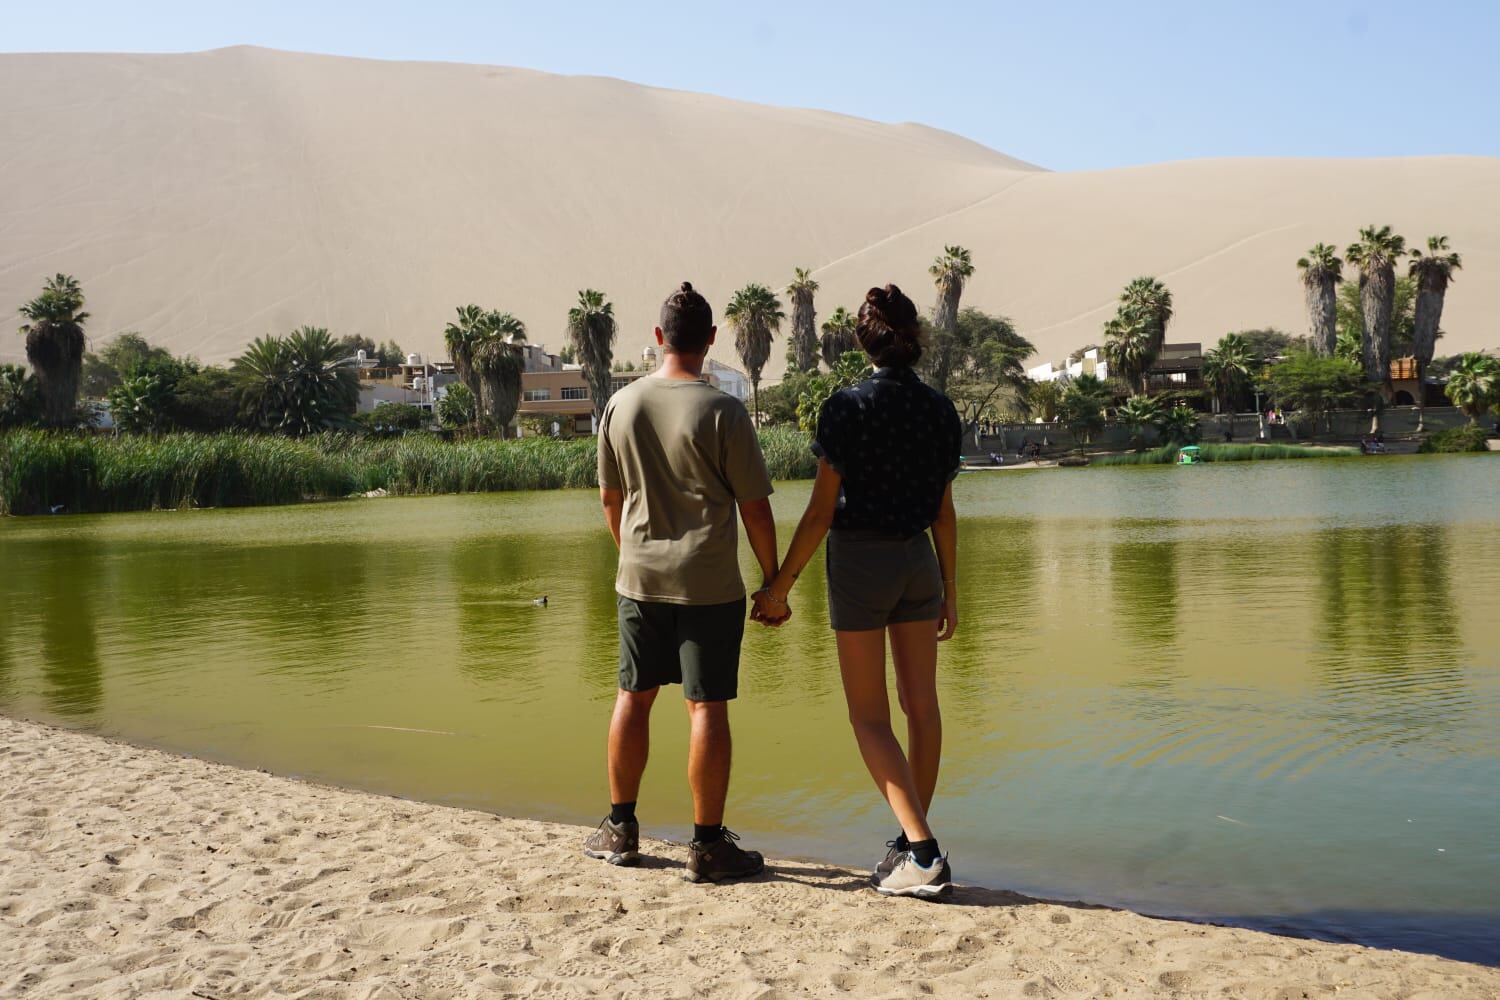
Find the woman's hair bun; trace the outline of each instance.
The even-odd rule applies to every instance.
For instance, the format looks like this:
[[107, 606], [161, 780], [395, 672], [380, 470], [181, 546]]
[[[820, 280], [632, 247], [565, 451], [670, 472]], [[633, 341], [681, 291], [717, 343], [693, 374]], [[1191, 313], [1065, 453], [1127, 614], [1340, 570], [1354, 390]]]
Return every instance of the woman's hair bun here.
[[862, 348], [878, 366], [910, 367], [921, 357], [922, 349], [920, 323], [915, 305], [895, 284], [869, 289], [859, 312], [856, 333]]
[[681, 283], [679, 290], [684, 293], [689, 293], [693, 291], [693, 287], [689, 281], [685, 281]]

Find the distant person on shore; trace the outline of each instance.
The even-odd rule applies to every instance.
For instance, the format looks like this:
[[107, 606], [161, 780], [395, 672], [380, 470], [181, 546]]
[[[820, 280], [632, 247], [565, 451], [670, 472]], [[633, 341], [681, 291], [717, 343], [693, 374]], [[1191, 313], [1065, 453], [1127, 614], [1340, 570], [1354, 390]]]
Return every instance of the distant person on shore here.
[[690, 720], [688, 776], [694, 803], [694, 830], [687, 868], [688, 880], [714, 882], [753, 875], [764, 869], [761, 854], [739, 848], [737, 836], [722, 826], [732, 762], [728, 703], [735, 698], [747, 599], [738, 564], [736, 508], [765, 581], [776, 575], [776, 535], [769, 498], [773, 489], [750, 416], [740, 401], [708, 384], [701, 374], [716, 332], [709, 303], [686, 282], [664, 302], [655, 336], [665, 355], [660, 371], [615, 393], [605, 407], [598, 432], [598, 476], [605, 520], [619, 550], [616, 584], [620, 647], [618, 691], [607, 743], [611, 811], [585, 843], [586, 855], [622, 866], [639, 861], [638, 791], [647, 761], [650, 711], [663, 684], [682, 684]]
[[[897, 287], [871, 288], [858, 315], [858, 343], [878, 367], [871, 379], [831, 395], [821, 409], [813, 447], [820, 459], [811, 497], [779, 572], [755, 597], [757, 617], [773, 625], [789, 614], [788, 596], [799, 575], [827, 535], [828, 605], [851, 723], [866, 766], [895, 815], [901, 828], [872, 876], [872, 884], [881, 894], [935, 898], [952, 892], [952, 871], [927, 820], [939, 773], [942, 735], [936, 680], [937, 642], [951, 638], [957, 626], [956, 525], [951, 484], [961, 464], [963, 426], [951, 401], [919, 380], [911, 368], [922, 354], [917, 309]], [[886, 639], [891, 647], [900, 702], [907, 719], [909, 759], [892, 731], [886, 682]]]

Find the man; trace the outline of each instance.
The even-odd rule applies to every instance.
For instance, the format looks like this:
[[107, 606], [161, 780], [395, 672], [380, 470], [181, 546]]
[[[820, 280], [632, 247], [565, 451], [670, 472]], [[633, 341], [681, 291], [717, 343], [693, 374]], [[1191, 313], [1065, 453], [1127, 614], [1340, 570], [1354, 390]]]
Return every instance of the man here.
[[723, 823], [731, 760], [728, 702], [736, 697], [740, 647], [746, 619], [746, 597], [738, 565], [736, 507], [765, 580], [776, 575], [776, 538], [769, 498], [773, 490], [751, 419], [740, 401], [708, 385], [701, 373], [716, 332], [709, 303], [686, 282], [664, 302], [655, 336], [664, 353], [662, 369], [614, 394], [604, 410], [598, 433], [598, 475], [605, 518], [620, 553], [616, 583], [620, 642], [619, 687], [609, 734], [607, 758], [612, 810], [585, 844], [586, 855], [622, 866], [639, 861], [639, 828], [634, 809], [648, 754], [650, 712], [662, 684], [682, 684], [691, 726], [688, 771], [696, 815], [686, 878], [698, 882], [747, 877], [763, 870], [762, 855], [741, 849]]

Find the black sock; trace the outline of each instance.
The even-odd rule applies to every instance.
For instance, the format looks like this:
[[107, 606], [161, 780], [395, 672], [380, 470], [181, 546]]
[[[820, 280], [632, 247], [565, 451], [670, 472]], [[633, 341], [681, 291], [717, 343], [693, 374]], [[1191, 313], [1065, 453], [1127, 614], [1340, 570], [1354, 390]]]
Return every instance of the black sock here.
[[617, 825], [629, 822], [636, 822], [636, 800], [624, 803], [611, 803], [610, 822]]
[[921, 841], [910, 842], [908, 849], [913, 853], [918, 864], [925, 868], [929, 868], [940, 855], [938, 841], [934, 838]]
[[722, 824], [703, 825], [694, 823], [693, 841], [704, 845], [721, 839], [723, 829]]
[[897, 851], [906, 851], [910, 849], [910, 842], [903, 831], [900, 831], [895, 841]]

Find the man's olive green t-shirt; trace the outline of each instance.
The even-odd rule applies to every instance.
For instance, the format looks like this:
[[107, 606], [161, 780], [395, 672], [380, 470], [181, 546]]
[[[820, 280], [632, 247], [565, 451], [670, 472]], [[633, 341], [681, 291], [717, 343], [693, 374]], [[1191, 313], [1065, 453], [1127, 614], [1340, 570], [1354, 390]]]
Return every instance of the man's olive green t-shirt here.
[[605, 408], [598, 434], [598, 476], [601, 487], [623, 491], [620, 552], [616, 588], [619, 594], [639, 601], [694, 605], [725, 604], [745, 597], [738, 561], [736, 503], [766, 498], [774, 492], [752, 422], [742, 403], [705, 382], [648, 375], [614, 394]]

